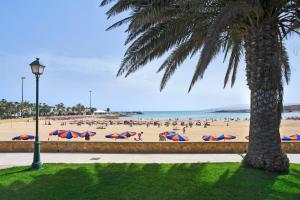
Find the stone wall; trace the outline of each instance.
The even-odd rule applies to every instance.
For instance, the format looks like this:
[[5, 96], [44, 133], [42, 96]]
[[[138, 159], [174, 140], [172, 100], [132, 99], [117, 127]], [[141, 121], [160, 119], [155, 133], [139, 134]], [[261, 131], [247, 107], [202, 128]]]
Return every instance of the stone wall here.
[[[142, 142], [144, 143], [136, 142], [68, 142], [70, 141], [62, 142], [64, 141], [55, 142], [53, 141], [49, 142], [41, 142], [41, 152], [70, 152], [93, 153], [241, 153], [246, 151], [248, 143], [246, 142], [190, 142], [182, 143], [174, 142], [176, 143], [168, 142]], [[33, 141], [4, 141], [0, 143], [0, 152], [33, 152]], [[284, 150], [288, 153], [300, 153], [300, 142], [283, 142], [282, 145]]]

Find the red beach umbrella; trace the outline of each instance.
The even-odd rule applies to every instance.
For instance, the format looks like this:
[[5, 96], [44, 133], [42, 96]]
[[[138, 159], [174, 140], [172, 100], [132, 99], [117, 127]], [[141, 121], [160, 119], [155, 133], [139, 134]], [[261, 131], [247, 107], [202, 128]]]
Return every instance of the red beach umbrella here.
[[73, 131], [67, 131], [61, 134], [59, 134], [59, 137], [68, 139], [75, 138], [79, 137], [80, 135], [80, 133]]
[[128, 137], [124, 135], [118, 134], [110, 134], [105, 136], [106, 138], [119, 139], [127, 139]]
[[35, 138], [34, 136], [30, 135], [19, 135], [21, 136], [17, 136], [13, 138], [11, 139], [13, 140], [31, 140]]
[[96, 132], [88, 131], [82, 133], [81, 132], [80, 137], [84, 138], [84, 137], [88, 136], [92, 137], [90, 136], [95, 136], [96, 134]]

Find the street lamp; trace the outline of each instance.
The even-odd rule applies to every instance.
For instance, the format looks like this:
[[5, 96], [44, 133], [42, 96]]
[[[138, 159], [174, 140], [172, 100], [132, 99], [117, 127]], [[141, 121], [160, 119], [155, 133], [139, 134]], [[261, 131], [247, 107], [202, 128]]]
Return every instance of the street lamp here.
[[40, 160], [40, 150], [39, 131], [39, 78], [43, 73], [45, 66], [43, 65], [39, 62], [39, 58], [35, 58], [37, 59], [30, 64], [32, 72], [35, 75], [36, 79], [36, 120], [36, 133], [34, 145], [34, 156], [32, 165], [32, 169], [40, 169], [42, 168], [42, 164]]
[[23, 95], [23, 91], [24, 79], [27, 77], [21, 77], [22, 83], [22, 93], [21, 106], [21, 118], [23, 118], [23, 102], [24, 100]]
[[90, 112], [92, 115], [92, 111], [91, 100], [92, 91], [91, 90], [89, 91], [90, 95]]

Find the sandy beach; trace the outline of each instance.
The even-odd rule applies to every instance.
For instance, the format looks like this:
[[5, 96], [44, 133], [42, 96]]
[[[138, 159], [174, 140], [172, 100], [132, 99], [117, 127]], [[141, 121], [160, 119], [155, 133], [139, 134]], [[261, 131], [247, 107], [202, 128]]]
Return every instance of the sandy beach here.
[[[247, 141], [246, 136], [248, 136], [249, 126], [249, 121], [244, 120], [236, 121], [223, 121], [225, 120], [210, 121], [210, 126], [204, 127], [204, 122], [201, 120], [201, 126], [195, 124], [199, 121], [188, 121], [178, 120], [175, 126], [173, 124], [176, 120], [163, 120], [159, 121], [160, 127], [153, 124], [146, 125], [152, 121], [141, 121], [136, 120], [135, 124], [131, 125], [117, 124], [125, 122], [119, 119], [109, 120], [92, 117], [81, 120], [84, 124], [80, 125], [76, 124], [79, 120], [51, 120], [51, 125], [45, 125], [45, 120], [40, 120], [40, 140], [45, 141], [67, 141], [85, 141], [84, 138], [63, 139], [56, 136], [49, 136], [50, 131], [58, 130], [71, 130], [79, 132], [88, 131], [94, 131], [97, 133], [95, 137], [91, 137], [91, 141], [132, 142], [136, 136], [125, 139], [117, 139], [119, 140], [105, 138], [105, 135], [113, 133], [121, 133], [127, 131], [143, 132], [142, 138], [144, 142], [159, 142], [159, 133], [166, 131], [175, 131], [181, 134], [184, 126], [181, 125], [182, 121], [186, 124], [193, 123], [193, 127], [187, 126], [185, 135], [189, 138], [189, 142], [204, 142], [202, 136], [208, 135], [217, 136], [224, 134], [231, 134], [237, 136], [237, 138], [230, 141]], [[35, 135], [35, 121], [31, 120], [9, 120], [1, 121], [0, 126], [0, 141], [11, 141], [14, 136], [25, 134]], [[300, 133], [300, 120], [282, 120], [281, 129], [281, 135], [290, 135]], [[95, 124], [90, 125], [85, 123], [93, 121]], [[164, 125], [167, 121], [171, 124], [168, 126]], [[106, 129], [99, 129], [100, 126]], [[63, 121], [66, 125], [62, 125]]]

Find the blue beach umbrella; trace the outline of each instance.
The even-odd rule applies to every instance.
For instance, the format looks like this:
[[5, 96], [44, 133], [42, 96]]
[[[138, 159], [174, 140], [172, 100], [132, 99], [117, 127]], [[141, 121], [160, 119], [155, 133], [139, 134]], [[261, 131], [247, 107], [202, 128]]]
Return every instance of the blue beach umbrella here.
[[285, 141], [291, 141], [291, 138], [288, 136], [283, 136], [282, 140]]
[[123, 135], [127, 137], [130, 137], [136, 135], [136, 132], [133, 132], [127, 131], [120, 134]]
[[68, 131], [65, 130], [56, 130], [51, 132], [50, 131], [49, 136], [58, 135], [62, 134], [63, 133]]
[[299, 134], [295, 134], [295, 135], [288, 136], [284, 136], [282, 139], [284, 141], [300, 141], [300, 135]]
[[88, 131], [86, 131], [82, 133], [81, 132], [80, 137], [84, 138], [82, 137], [89, 137], [97, 135], [96, 134], [96, 132]]
[[171, 131], [167, 131], [159, 134], [165, 136], [175, 135], [177, 133], [172, 131]]
[[204, 136], [201, 138], [205, 141], [214, 141], [212, 136]]
[[174, 141], [186, 141], [190, 140], [186, 137], [179, 134], [174, 134], [176, 135], [168, 135], [167, 138]]
[[67, 131], [61, 134], [59, 134], [59, 137], [69, 139], [74, 138], [78, 138], [81, 134], [79, 132], [71, 131]]
[[225, 138], [224, 134], [223, 134], [216, 138], [217, 140], [218, 141], [226, 139]]
[[105, 136], [106, 138], [119, 139], [127, 139], [128, 137], [124, 135], [118, 134], [110, 134]]
[[13, 138], [11, 139], [13, 140], [31, 140], [35, 138], [34, 136], [30, 135], [19, 135], [21, 136], [17, 136]]

